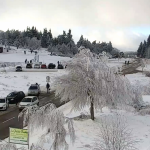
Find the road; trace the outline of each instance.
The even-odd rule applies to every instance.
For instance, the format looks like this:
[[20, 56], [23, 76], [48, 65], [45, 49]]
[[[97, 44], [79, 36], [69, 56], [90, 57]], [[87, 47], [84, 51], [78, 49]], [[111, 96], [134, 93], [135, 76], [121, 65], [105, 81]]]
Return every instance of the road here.
[[132, 64], [127, 65], [123, 65], [122, 68], [122, 72], [121, 70], [122, 74], [126, 75], [124, 74], [130, 74], [140, 72], [136, 70], [137, 68], [141, 66], [141, 64], [142, 64], [140, 59], [136, 59], [132, 62], [130, 63]]
[[[8, 137], [9, 137], [9, 127], [18, 128], [23, 128], [23, 122], [22, 124], [23, 120], [22, 119], [18, 121], [18, 118], [19, 110], [17, 106], [15, 106], [13, 107], [9, 110], [4, 112], [4, 110], [1, 114], [0, 112], [0, 140], [2, 140]], [[58, 107], [64, 104], [60, 102], [60, 98], [56, 97], [55, 96], [54, 90], [53, 92], [49, 93], [50, 94], [43, 93], [39, 96], [40, 106], [43, 106], [47, 104], [48, 103], [53, 103]]]

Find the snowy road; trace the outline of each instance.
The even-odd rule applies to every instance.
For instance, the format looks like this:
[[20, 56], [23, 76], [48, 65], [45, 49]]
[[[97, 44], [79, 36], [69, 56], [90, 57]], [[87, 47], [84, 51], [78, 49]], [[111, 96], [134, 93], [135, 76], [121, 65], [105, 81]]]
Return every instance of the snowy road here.
[[[11, 109], [11, 110], [0, 115], [0, 140], [2, 140], [8, 137], [9, 135], [9, 127], [18, 128], [23, 128], [22, 120], [18, 121], [18, 117], [19, 111], [18, 107], [13, 107], [13, 109]], [[41, 94], [41, 96], [39, 98], [40, 102], [40, 106], [43, 106], [50, 102], [55, 104], [56, 106], [57, 107], [58, 107], [64, 104], [65, 103], [60, 103], [60, 99], [55, 97], [55, 93], [53, 92], [49, 93], [51, 94]]]

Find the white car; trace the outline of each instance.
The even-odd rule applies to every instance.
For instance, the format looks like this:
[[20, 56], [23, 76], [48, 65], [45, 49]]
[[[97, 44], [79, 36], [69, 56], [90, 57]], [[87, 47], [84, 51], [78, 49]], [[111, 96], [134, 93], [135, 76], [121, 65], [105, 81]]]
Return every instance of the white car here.
[[6, 98], [0, 98], [0, 110], [7, 110], [8, 106], [9, 108], [9, 103]]
[[31, 85], [28, 90], [28, 96], [37, 96], [41, 93], [40, 86], [39, 84], [31, 84]]
[[36, 69], [40, 69], [40, 64], [35, 64], [34, 67]]
[[19, 109], [20, 111], [26, 107], [36, 105], [40, 106], [39, 105], [39, 101], [38, 97], [34, 96], [27, 96], [23, 98], [19, 105]]

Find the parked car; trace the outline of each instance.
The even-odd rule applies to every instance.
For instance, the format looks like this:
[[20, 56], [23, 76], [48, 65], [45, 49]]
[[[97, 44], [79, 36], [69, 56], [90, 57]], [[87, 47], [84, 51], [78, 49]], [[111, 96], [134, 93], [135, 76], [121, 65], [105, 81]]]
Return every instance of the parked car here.
[[18, 65], [17, 67], [16, 65], [16, 71], [22, 71], [22, 67]]
[[7, 95], [6, 99], [8, 100], [9, 104], [15, 104], [21, 101], [25, 96], [24, 92], [22, 91], [16, 91], [18, 92], [14, 91], [16, 92], [12, 92], [8, 95]]
[[35, 64], [34, 67], [36, 69], [40, 69], [40, 64]]
[[7, 110], [7, 109], [9, 106], [8, 100], [5, 98], [0, 98], [0, 110]]
[[62, 64], [58, 64], [57, 69], [64, 69], [64, 68]]
[[47, 68], [46, 64], [42, 64], [41, 67], [41, 69], [46, 69]]
[[31, 84], [31, 85], [28, 90], [28, 96], [33, 96], [34, 95], [38, 96], [40, 94], [41, 90], [40, 91], [40, 86], [36, 84]]
[[32, 64], [28, 63], [26, 66], [26, 68], [32, 68]]
[[52, 63], [51, 62], [48, 66], [48, 69], [55, 69], [56, 65]]
[[20, 111], [26, 107], [32, 106], [35, 105], [39, 106], [39, 101], [38, 97], [34, 96], [28, 96], [24, 98], [23, 98], [21, 102], [19, 104], [19, 109]]

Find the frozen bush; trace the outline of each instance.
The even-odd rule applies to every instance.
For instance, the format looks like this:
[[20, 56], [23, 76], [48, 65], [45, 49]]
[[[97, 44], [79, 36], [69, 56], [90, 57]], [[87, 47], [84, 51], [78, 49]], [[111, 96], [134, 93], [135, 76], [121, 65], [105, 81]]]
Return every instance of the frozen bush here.
[[129, 129], [127, 125], [126, 121], [123, 116], [121, 116], [117, 114], [118, 115], [112, 116], [102, 117], [100, 121], [100, 127], [98, 135], [98, 139], [96, 139], [96, 141], [94, 145], [94, 150], [136, 150], [138, 149], [134, 146], [138, 143], [137, 142], [133, 137], [130, 130]]

